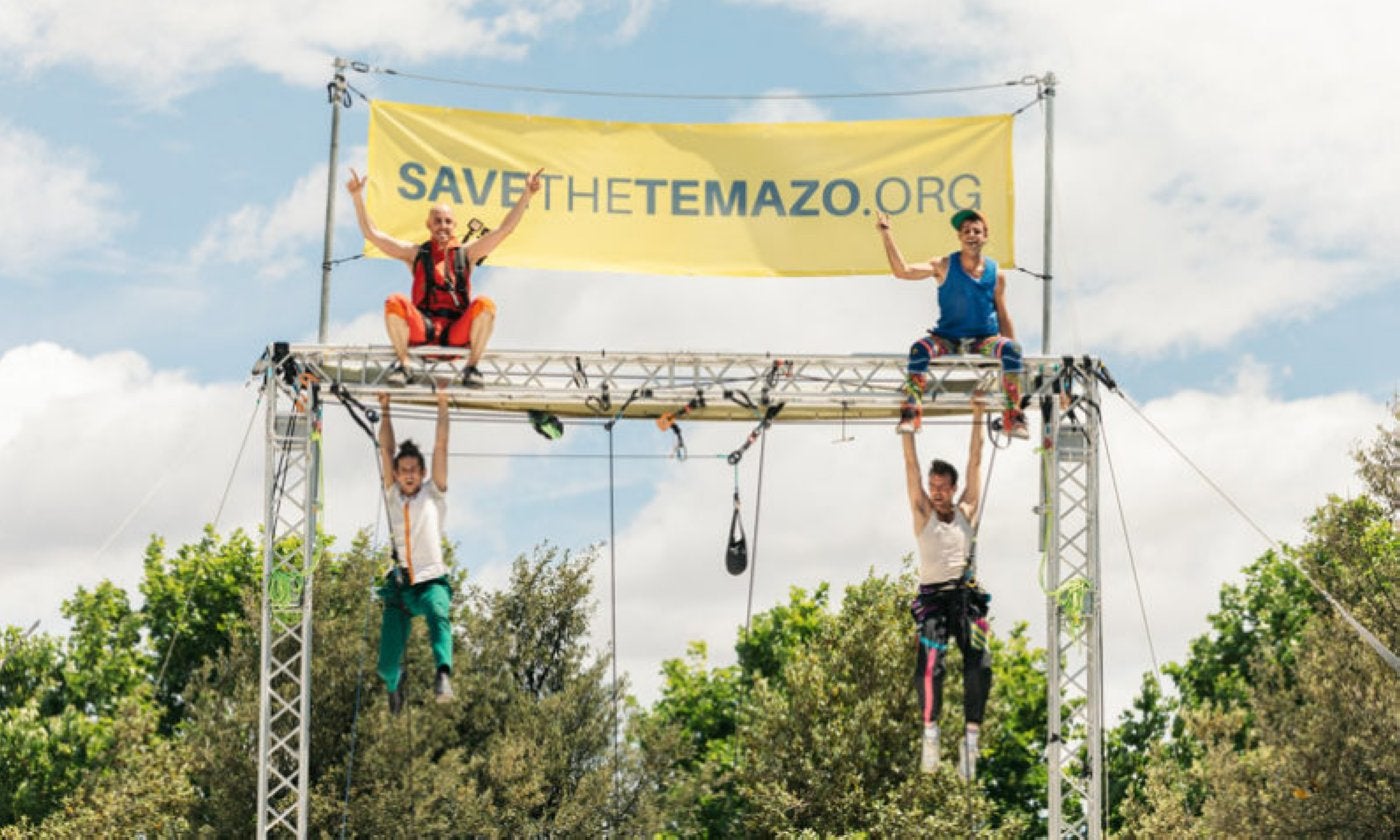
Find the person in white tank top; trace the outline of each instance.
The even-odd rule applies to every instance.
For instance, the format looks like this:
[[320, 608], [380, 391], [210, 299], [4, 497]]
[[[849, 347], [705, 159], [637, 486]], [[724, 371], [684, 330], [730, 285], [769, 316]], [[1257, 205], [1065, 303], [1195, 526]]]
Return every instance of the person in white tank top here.
[[424, 616], [436, 669], [434, 691], [437, 702], [449, 702], [453, 697], [450, 677], [452, 666], [451, 586], [441, 547], [446, 511], [447, 470], [450, 422], [447, 392], [439, 390], [437, 397], [437, 419], [431, 476], [427, 476], [422, 452], [409, 440], [396, 448], [388, 393], [379, 394], [381, 416], [378, 435], [386, 505], [394, 552], [394, 566], [378, 591], [383, 607], [377, 671], [385, 683], [391, 713], [397, 714], [404, 704], [401, 664], [413, 616]]
[[910, 605], [918, 630], [918, 648], [915, 681], [923, 717], [921, 770], [932, 774], [939, 763], [939, 730], [945, 657], [949, 635], [955, 639], [963, 658], [965, 731], [960, 744], [959, 772], [967, 779], [974, 778], [979, 730], [991, 684], [990, 630], [986, 617], [987, 596], [976, 586], [972, 554], [975, 526], [981, 510], [981, 459], [984, 429], [984, 409], [978, 396], [973, 399], [972, 424], [964, 485], [959, 496], [957, 468], [941, 459], [932, 462], [925, 487], [914, 435], [901, 435], [907, 490], [919, 555], [919, 593]]

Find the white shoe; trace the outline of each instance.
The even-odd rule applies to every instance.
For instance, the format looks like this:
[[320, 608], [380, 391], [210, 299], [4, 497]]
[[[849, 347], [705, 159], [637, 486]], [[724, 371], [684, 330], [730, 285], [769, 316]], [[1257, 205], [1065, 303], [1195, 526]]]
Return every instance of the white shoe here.
[[924, 727], [922, 738], [920, 768], [922, 773], [935, 773], [940, 758], [939, 727], [934, 725]]
[[976, 731], [965, 732], [960, 742], [959, 752], [958, 771], [960, 777], [967, 781], [975, 780], [979, 737]]

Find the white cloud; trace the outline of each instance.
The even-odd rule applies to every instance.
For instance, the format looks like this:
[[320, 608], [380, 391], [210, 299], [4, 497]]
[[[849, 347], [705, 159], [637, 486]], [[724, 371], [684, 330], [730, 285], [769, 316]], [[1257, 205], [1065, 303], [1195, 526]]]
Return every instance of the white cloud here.
[[[53, 264], [69, 266], [88, 257], [88, 249], [104, 246], [112, 240], [114, 231], [125, 224], [125, 218], [114, 208], [118, 190], [95, 177], [96, 163], [80, 149], [55, 147], [38, 134], [0, 121], [0, 194], [8, 197], [0, 206], [0, 274], [32, 282], [57, 279], [51, 275]], [[74, 242], [84, 242], [84, 249], [75, 250]]]
[[754, 100], [737, 109], [731, 118], [731, 122], [744, 123], [818, 122], [830, 120], [830, 112], [810, 99], [798, 97], [799, 91], [788, 88], [776, 88], [763, 92], [768, 96], [797, 97]]
[[[192, 250], [190, 260], [196, 267], [211, 262], [222, 265], [254, 265], [260, 277], [270, 280], [282, 279], [297, 269], [305, 269], [308, 248], [324, 236], [327, 183], [327, 166], [322, 162], [296, 181], [288, 193], [271, 205], [246, 204], [212, 223]], [[344, 222], [346, 212], [351, 209], [342, 189], [336, 188], [337, 222]], [[363, 158], [362, 148], [354, 153]]]
[[[1060, 80], [1056, 102], [1056, 289], [1060, 306], [1073, 296], [1081, 351], [1157, 354], [1171, 348], [1220, 347], [1262, 325], [1298, 320], [1385, 283], [1396, 285], [1391, 267], [1400, 256], [1400, 218], [1388, 211], [1400, 179], [1400, 163], [1384, 139], [1394, 135], [1394, 116], [1375, 99], [1376, 82], [1400, 71], [1390, 40], [1400, 9], [1352, 0], [1322, 8], [1305, 4], [1225, 5], [1196, 1], [1163, 6], [1127, 6], [1102, 0], [1065, 9], [1008, 2], [942, 4], [935, 17], [927, 4], [908, 0], [758, 0], [816, 17], [827, 25], [918, 60], [932, 86], [1002, 81], [1053, 70]], [[1019, 124], [1022, 167], [1018, 227], [1021, 260], [1033, 268], [1040, 260], [1040, 120], [1032, 113]], [[978, 96], [959, 96], [953, 103], [978, 110]]]
[[664, 4], [666, 0], [627, 0], [627, 14], [614, 33], [615, 40], [619, 43], [625, 43], [633, 40], [646, 28], [653, 16]]
[[[8, 513], [0, 538], [0, 577], [17, 582], [0, 593], [0, 623], [23, 625], [40, 618], [48, 632], [61, 630], [60, 605], [79, 586], [91, 587], [104, 578], [121, 585], [138, 601], [144, 548], [151, 534], [161, 535], [171, 548], [199, 538], [203, 526], [219, 515], [218, 528], [223, 535], [240, 526], [255, 536], [263, 520], [265, 403], [258, 400], [256, 383], [197, 384], [182, 372], [153, 370], [144, 357], [128, 351], [88, 357], [48, 342], [12, 348], [0, 355], [0, 388], [10, 397], [0, 421], [0, 471], [15, 478], [0, 493], [0, 504]], [[373, 444], [329, 395], [324, 406], [324, 527], [345, 543], [361, 527], [382, 528], [382, 506]], [[510, 477], [509, 461], [494, 459], [454, 462], [450, 469], [457, 490], [449, 507], [449, 539], [492, 529], [470, 502], [478, 492], [489, 495]], [[399, 438], [432, 439], [432, 421], [424, 411], [399, 406], [395, 423]], [[534, 434], [524, 423], [493, 430], [486, 445], [505, 451], [528, 450]], [[454, 423], [454, 452], [481, 445], [461, 423]], [[240, 461], [237, 456], [246, 433], [248, 439]]]
[[0, 49], [10, 62], [29, 72], [65, 65], [78, 65], [131, 90], [136, 98], [153, 103], [165, 103], [191, 91], [213, 74], [242, 67], [277, 76], [295, 85], [318, 86], [330, 80], [332, 56], [370, 56], [387, 61], [418, 62], [466, 55], [514, 60], [522, 58], [548, 26], [577, 18], [585, 6], [578, 0], [528, 0], [491, 10], [469, 0], [412, 0], [393, 4], [359, 1], [334, 3], [308, 0], [290, 4], [271, 0], [216, 0], [195, 5], [145, 0], [115, 4], [91, 0], [38, 0], [7, 5], [0, 12]]

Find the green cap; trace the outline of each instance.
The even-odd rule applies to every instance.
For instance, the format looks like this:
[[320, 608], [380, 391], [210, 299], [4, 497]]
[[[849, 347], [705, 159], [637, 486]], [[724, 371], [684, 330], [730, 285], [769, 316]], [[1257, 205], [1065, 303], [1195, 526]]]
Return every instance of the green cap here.
[[972, 220], [982, 221], [986, 225], [986, 219], [981, 213], [974, 209], [969, 208], [961, 210], [954, 214], [951, 220], [952, 227], [956, 230], [960, 230], [965, 221]]

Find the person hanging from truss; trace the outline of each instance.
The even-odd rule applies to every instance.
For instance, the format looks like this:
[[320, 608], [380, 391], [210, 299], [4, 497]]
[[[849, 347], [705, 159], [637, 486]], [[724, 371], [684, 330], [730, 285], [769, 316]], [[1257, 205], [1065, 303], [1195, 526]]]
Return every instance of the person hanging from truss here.
[[437, 702], [449, 702], [453, 696], [450, 678], [452, 667], [451, 589], [442, 549], [443, 524], [446, 516], [447, 466], [449, 438], [448, 396], [445, 390], [437, 391], [437, 420], [430, 480], [425, 481], [426, 464], [421, 450], [409, 439], [396, 449], [388, 393], [379, 394], [381, 413], [379, 443], [389, 524], [392, 536], [394, 564], [379, 592], [384, 607], [377, 669], [387, 688], [391, 713], [398, 714], [404, 702], [401, 664], [413, 616], [425, 616], [436, 670], [434, 689]]
[[893, 237], [889, 215], [877, 214], [877, 226], [893, 275], [902, 280], [934, 279], [937, 285], [939, 316], [936, 326], [910, 347], [906, 383], [907, 399], [901, 410], [899, 432], [916, 433], [921, 426], [923, 393], [927, 387], [927, 374], [931, 358], [954, 354], [972, 354], [998, 358], [1003, 368], [1002, 386], [1006, 401], [1001, 423], [1003, 431], [1011, 437], [1028, 438], [1028, 428], [1020, 406], [1021, 350], [1005, 300], [1006, 279], [995, 261], [981, 253], [990, 234], [987, 220], [977, 210], [963, 209], [952, 216], [952, 225], [958, 232], [960, 250], [949, 255], [919, 263], [906, 263]]
[[387, 256], [406, 262], [413, 275], [412, 300], [395, 292], [385, 302], [385, 326], [398, 363], [389, 371], [389, 384], [402, 385], [415, 379], [408, 347], [429, 344], [471, 348], [462, 378], [465, 386], [479, 388], [483, 380], [478, 366], [494, 328], [496, 309], [494, 301], [484, 295], [471, 300], [470, 280], [473, 269], [518, 227], [532, 196], [540, 190], [542, 168], [529, 177], [519, 198], [495, 230], [482, 230], [481, 235], [463, 246], [456, 236], [456, 222], [453, 208], [444, 202], [431, 207], [425, 223], [431, 237], [419, 245], [392, 237], [377, 228], [368, 213], [363, 195], [368, 179], [352, 170], [346, 186], [352, 198], [361, 234]]
[[914, 435], [902, 435], [906, 484], [919, 556], [919, 591], [909, 605], [917, 628], [916, 687], [922, 713], [921, 771], [932, 774], [939, 763], [942, 692], [949, 635], [955, 639], [963, 660], [965, 732], [960, 742], [958, 771], [968, 781], [975, 777], [979, 732], [992, 681], [990, 642], [987, 606], [990, 599], [975, 581], [975, 527], [981, 507], [981, 458], [984, 410], [979, 397], [974, 398], [965, 488], [954, 503], [959, 474], [954, 466], [942, 460], [933, 460], [924, 489]]

